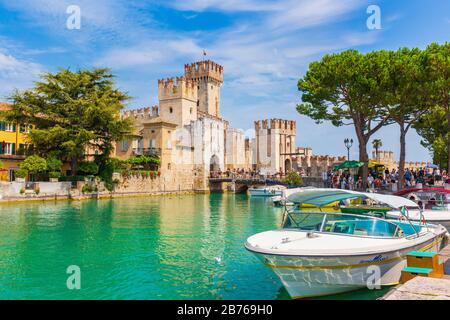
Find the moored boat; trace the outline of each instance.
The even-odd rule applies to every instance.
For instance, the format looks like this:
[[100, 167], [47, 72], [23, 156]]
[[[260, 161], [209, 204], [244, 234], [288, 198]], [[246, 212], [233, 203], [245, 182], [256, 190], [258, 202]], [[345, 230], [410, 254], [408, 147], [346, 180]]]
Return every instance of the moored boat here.
[[[372, 283], [383, 285], [392, 285], [398, 283], [402, 269], [405, 265], [406, 254], [411, 251], [434, 251], [439, 252], [447, 240], [445, 227], [400, 220], [390, 220], [373, 216], [337, 213], [317, 212], [306, 212], [298, 210], [286, 210], [282, 229], [260, 233], [248, 238], [245, 247], [256, 255], [263, 263], [274, 271], [293, 298], [301, 298], [335, 294], [354, 290], [366, 287]], [[353, 192], [341, 190], [311, 190], [291, 195], [288, 200], [296, 204], [308, 204], [320, 207], [333, 202], [358, 198], [372, 198], [396, 208], [417, 205], [410, 200], [398, 197]]]
[[[450, 189], [438, 188], [414, 188], [402, 190], [395, 194], [411, 200], [418, 204], [419, 209], [415, 208], [408, 209], [406, 213], [411, 221], [422, 221], [434, 224], [440, 224], [444, 226], [450, 231]], [[397, 210], [387, 212], [387, 217], [394, 218], [402, 218], [403, 213]]]
[[266, 197], [281, 196], [286, 188], [285, 186], [279, 185], [273, 185], [271, 186], [267, 186], [256, 188], [249, 188], [248, 191], [251, 197]]

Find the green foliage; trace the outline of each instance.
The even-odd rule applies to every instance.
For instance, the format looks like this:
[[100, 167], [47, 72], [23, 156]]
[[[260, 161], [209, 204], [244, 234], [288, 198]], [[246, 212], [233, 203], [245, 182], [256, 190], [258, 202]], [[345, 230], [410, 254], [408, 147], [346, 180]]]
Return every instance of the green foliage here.
[[76, 182], [85, 181], [85, 177], [83, 176], [61, 176], [59, 179], [60, 181], [65, 182]]
[[83, 193], [88, 193], [97, 192], [97, 188], [95, 187], [91, 187], [90, 185], [86, 184], [82, 187], [82, 193], [85, 194]]
[[14, 172], [15, 177], [18, 178], [25, 178], [27, 177], [29, 172], [27, 171], [29, 170], [23, 169], [19, 169]]
[[113, 149], [113, 141], [120, 141], [131, 128], [130, 120], [122, 119], [117, 116], [124, 107], [124, 103], [129, 99], [128, 95], [115, 88], [114, 78], [108, 69], [80, 70], [76, 72], [64, 69], [54, 74], [49, 73], [42, 75], [42, 81], [36, 83], [34, 88], [21, 92], [17, 91], [9, 98], [13, 101], [11, 110], [2, 112], [2, 116], [8, 121], [33, 125], [29, 135], [29, 139], [36, 153], [41, 156], [55, 155], [61, 160], [71, 162], [73, 175], [76, 174], [77, 165], [85, 156], [85, 151], [88, 147], [97, 150], [107, 158]]
[[51, 172], [60, 172], [63, 164], [61, 160], [54, 158], [49, 158], [46, 160], [47, 164], [47, 170]]
[[45, 159], [40, 157], [36, 155], [34, 155], [27, 157], [19, 166], [20, 168], [28, 171], [29, 173], [34, 174], [38, 174], [46, 171], [47, 169], [47, 163]]
[[49, 172], [49, 178], [54, 179], [59, 179], [61, 176], [61, 172], [57, 171], [51, 171], [53, 172]]
[[302, 103], [296, 107], [298, 112], [311, 118], [317, 122], [330, 121], [334, 126], [353, 125], [359, 142], [360, 155], [359, 161], [367, 163], [363, 168], [362, 180], [366, 182], [368, 170], [367, 164], [368, 160], [367, 144], [371, 136], [391, 120], [385, 109], [387, 102], [385, 92], [385, 83], [388, 76], [387, 59], [389, 53], [385, 51], [378, 51], [366, 54], [362, 54], [355, 50], [349, 50], [337, 54], [326, 55], [319, 61], [311, 63], [305, 76], [298, 83], [298, 88], [302, 93]]
[[128, 159], [128, 163], [132, 164], [133, 165], [142, 165], [149, 164], [156, 165], [160, 165], [160, 159], [156, 156], [148, 156], [142, 155], [140, 156], [135, 156]]
[[81, 162], [78, 169], [78, 173], [84, 175], [96, 175], [99, 171], [99, 166], [94, 162]]
[[303, 185], [303, 181], [301, 176], [299, 173], [292, 171], [290, 172], [289, 172], [283, 180], [283, 183], [293, 187], [299, 187]]

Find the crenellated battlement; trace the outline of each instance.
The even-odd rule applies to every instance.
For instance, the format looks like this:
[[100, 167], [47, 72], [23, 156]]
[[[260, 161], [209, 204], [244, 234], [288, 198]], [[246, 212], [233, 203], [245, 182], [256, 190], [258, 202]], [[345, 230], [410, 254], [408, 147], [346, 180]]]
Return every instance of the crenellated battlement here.
[[178, 77], [163, 79], [158, 80], [158, 92], [159, 100], [177, 99], [181, 98], [196, 101], [198, 96], [197, 85], [195, 81], [182, 76], [183, 77]]
[[222, 83], [224, 79], [224, 71], [222, 66], [210, 60], [200, 61], [189, 64], [185, 64], [185, 78], [190, 79], [198, 80], [205, 77], [210, 78]]
[[275, 119], [264, 119], [266, 120], [261, 120], [255, 121], [255, 130], [268, 129], [278, 129], [285, 130], [291, 134], [296, 134], [296, 121], [291, 120]]
[[149, 119], [154, 118], [159, 116], [159, 107], [157, 106], [151, 106], [153, 107], [149, 107], [141, 108], [137, 109], [127, 110], [122, 113], [122, 118], [146, 119]]

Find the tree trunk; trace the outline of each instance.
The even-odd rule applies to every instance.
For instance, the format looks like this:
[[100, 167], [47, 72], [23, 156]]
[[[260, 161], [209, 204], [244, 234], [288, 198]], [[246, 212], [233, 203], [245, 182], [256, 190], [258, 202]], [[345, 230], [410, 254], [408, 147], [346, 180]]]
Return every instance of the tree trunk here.
[[450, 107], [449, 102], [448, 100], [444, 102], [444, 105], [446, 112], [448, 124], [447, 143], [447, 173], [449, 173], [450, 171]]
[[78, 167], [78, 159], [75, 157], [73, 157], [71, 161], [71, 165], [70, 163], [71, 169], [71, 174], [72, 176], [76, 176], [77, 175]]
[[367, 188], [368, 166], [368, 162], [367, 145], [368, 139], [363, 135], [365, 134], [361, 131], [363, 130], [358, 130], [358, 127], [355, 127], [357, 136], [358, 137], [359, 147], [359, 160], [360, 162], [364, 162], [364, 166], [361, 167], [359, 171], [359, 175], [361, 176], [362, 180], [362, 189], [366, 189]]
[[399, 123], [400, 129], [400, 149], [399, 170], [399, 179], [398, 184], [399, 190], [403, 189], [405, 184], [405, 168], [406, 148], [406, 132], [404, 123]]

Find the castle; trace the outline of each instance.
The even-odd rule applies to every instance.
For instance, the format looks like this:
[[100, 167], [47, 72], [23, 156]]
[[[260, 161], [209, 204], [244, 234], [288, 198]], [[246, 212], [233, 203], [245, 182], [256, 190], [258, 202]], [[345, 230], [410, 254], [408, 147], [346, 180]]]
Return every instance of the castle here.
[[208, 189], [208, 179], [212, 172], [223, 172], [229, 169], [251, 169], [252, 156], [251, 143], [246, 139], [243, 131], [231, 128], [229, 122], [221, 117], [220, 106], [221, 87], [224, 80], [224, 71], [222, 66], [210, 60], [184, 65], [184, 76], [158, 80], [158, 92], [159, 106], [130, 110], [123, 113], [122, 117], [134, 119], [134, 131], [123, 141], [117, 143], [116, 150], [116, 157], [126, 159], [133, 155], [153, 154], [159, 156], [161, 160], [160, 168], [165, 184], [171, 187], [182, 187], [199, 191]]

